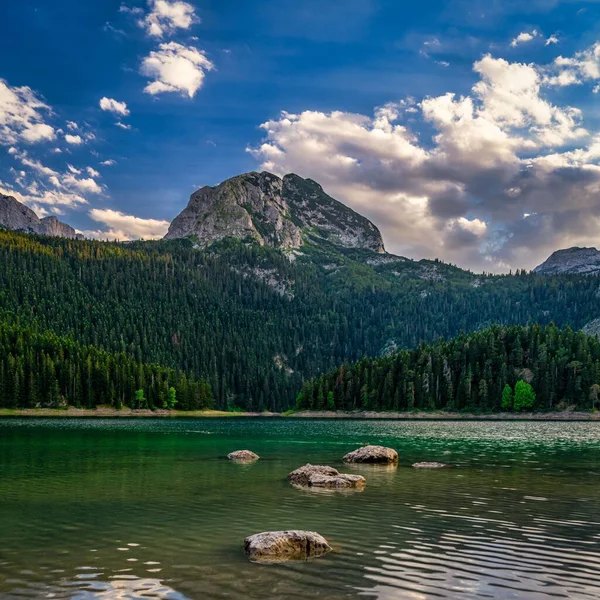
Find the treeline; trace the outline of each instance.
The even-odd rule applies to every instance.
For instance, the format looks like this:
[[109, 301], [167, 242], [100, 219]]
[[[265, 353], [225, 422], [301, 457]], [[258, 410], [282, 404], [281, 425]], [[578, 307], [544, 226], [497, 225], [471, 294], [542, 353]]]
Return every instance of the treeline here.
[[424, 344], [413, 350], [404, 350], [389, 356], [375, 359], [365, 358], [353, 364], [346, 363], [337, 369], [306, 382], [297, 398], [297, 409], [330, 410], [436, 410], [490, 412], [504, 410], [552, 410], [572, 407], [582, 410], [591, 410], [599, 407], [600, 383], [600, 342], [597, 338], [551, 325], [544, 327], [535, 325], [530, 327], [515, 326], [507, 327], [499, 326], [433, 344]]
[[47, 331], [114, 354], [126, 354], [140, 363], [156, 363], [209, 383], [218, 409], [283, 410], [291, 407], [304, 381], [345, 362], [382, 354], [385, 349], [408, 348], [500, 323], [507, 324], [551, 323], [578, 328], [598, 316], [598, 279], [587, 277], [543, 277], [520, 273], [514, 276], [477, 276], [449, 265], [428, 261], [416, 262], [376, 255], [367, 251], [344, 251], [325, 245], [303, 248], [293, 261], [282, 252], [229, 240], [201, 251], [191, 241], [183, 240], [123, 244], [50, 238], [0, 230], [0, 320], [39, 331]]
[[113, 407], [119, 409], [126, 407], [135, 409], [174, 408], [189, 410], [213, 408], [214, 402], [210, 385], [204, 380], [190, 379], [182, 372], [152, 364], [143, 363], [124, 353], [110, 353], [91, 346], [84, 346], [51, 333], [38, 333], [33, 330], [0, 322], [0, 408], [11, 408], [62, 407], [67, 405], [86, 408], [94, 408], [100, 405]]

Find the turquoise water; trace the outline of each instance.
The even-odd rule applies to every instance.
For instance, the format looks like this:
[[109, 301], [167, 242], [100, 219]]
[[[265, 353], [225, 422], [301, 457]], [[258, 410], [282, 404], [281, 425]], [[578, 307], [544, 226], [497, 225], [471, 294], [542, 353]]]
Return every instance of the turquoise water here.
[[[430, 422], [268, 419], [10, 419], [0, 419], [0, 598], [230, 598], [377, 598], [381, 600], [435, 598], [599, 598], [600, 592], [600, 425], [586, 422]], [[266, 566], [248, 563], [242, 551], [244, 536], [261, 531], [287, 528], [314, 529], [326, 537], [335, 551], [311, 563]], [[294, 489], [285, 479], [288, 472], [307, 462], [332, 465], [368, 478], [365, 491], [319, 493]], [[401, 456], [398, 468], [346, 466], [341, 463], [342, 455], [366, 442], [395, 446]], [[229, 451], [246, 448], [256, 451], [263, 459], [251, 465], [234, 464], [223, 458]], [[414, 461], [446, 461], [456, 468], [421, 472], [409, 467]]]

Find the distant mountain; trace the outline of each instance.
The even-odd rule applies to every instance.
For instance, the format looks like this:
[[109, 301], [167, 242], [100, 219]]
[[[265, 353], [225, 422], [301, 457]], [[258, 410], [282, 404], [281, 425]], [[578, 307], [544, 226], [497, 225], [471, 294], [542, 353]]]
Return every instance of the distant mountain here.
[[9, 229], [22, 231], [55, 237], [60, 237], [72, 239], [81, 238], [72, 227], [59, 221], [55, 216], [51, 216], [40, 219], [35, 212], [11, 196], [0, 194], [0, 226]]
[[253, 172], [232, 178], [214, 187], [205, 186], [193, 194], [187, 207], [171, 224], [165, 239], [192, 238], [203, 248], [223, 238], [253, 239], [260, 244], [283, 250], [292, 250], [300, 247], [310, 240], [316, 243], [323, 241], [340, 247], [368, 249], [378, 253], [385, 253], [381, 235], [377, 227], [367, 219], [325, 193], [319, 184], [310, 179], [304, 179], [294, 174], [285, 175], [282, 179], [268, 172]]
[[535, 268], [534, 272], [538, 274], [550, 275], [557, 274], [585, 274], [593, 275], [600, 274], [600, 252], [595, 248], [589, 248], [573, 247], [568, 249], [559, 250], [555, 252], [543, 263]]

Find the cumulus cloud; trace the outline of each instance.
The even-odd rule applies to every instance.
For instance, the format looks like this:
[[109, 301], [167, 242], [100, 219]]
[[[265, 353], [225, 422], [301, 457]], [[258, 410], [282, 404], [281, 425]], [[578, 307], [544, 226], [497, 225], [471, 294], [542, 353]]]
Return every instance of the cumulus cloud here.
[[123, 241], [137, 239], [160, 239], [165, 235], [168, 229], [169, 225], [168, 221], [141, 218], [110, 209], [90, 209], [89, 216], [95, 221], [101, 223], [107, 227], [103, 230], [82, 232], [88, 237], [92, 237], [98, 239], [117, 239]]
[[31, 144], [54, 140], [57, 136], [54, 128], [45, 122], [45, 118], [51, 114], [51, 109], [28, 87], [11, 87], [4, 79], [0, 79], [0, 144], [7, 145], [15, 144], [21, 141]]
[[552, 35], [548, 37], [545, 42], [545, 46], [547, 46], [553, 44], [557, 44], [559, 43], [559, 39], [556, 35]]
[[531, 32], [522, 32], [513, 39], [510, 43], [511, 47], [515, 47], [521, 44], [529, 42], [536, 38], [538, 36], [538, 32], [535, 29]]
[[202, 87], [206, 72], [214, 69], [213, 63], [207, 58], [203, 52], [191, 46], [187, 46], [174, 42], [160, 44], [159, 50], [150, 52], [148, 56], [143, 59], [141, 67], [141, 74], [153, 80], [143, 89], [147, 94], [155, 95], [167, 92], [176, 92], [192, 98], [198, 90]]
[[132, 126], [128, 124], [125, 124], [119, 121], [115, 123], [115, 126], [119, 127], [120, 129], [127, 130], [131, 130], [132, 128]]
[[600, 80], [600, 42], [596, 42], [595, 44], [583, 51], [577, 53], [571, 57], [566, 57], [560, 56], [556, 58], [553, 65], [547, 69], [549, 73], [547, 80], [550, 85], [565, 86], [580, 84], [587, 81], [595, 81]]
[[[512, 268], [533, 267], [555, 249], [576, 243], [598, 243], [600, 216], [600, 136], [584, 127], [582, 110], [568, 105], [555, 105], [545, 96], [546, 67], [511, 62], [486, 55], [474, 64], [475, 83], [467, 96], [449, 93], [412, 102], [389, 104], [375, 110], [372, 116], [339, 111], [286, 113], [261, 125], [266, 134], [261, 144], [249, 149], [265, 169], [282, 175], [291, 171], [321, 182], [327, 191], [370, 218], [381, 227], [388, 250], [416, 258], [438, 257], [476, 269], [502, 271]], [[426, 131], [433, 129], [433, 139], [420, 139], [402, 119], [410, 107], [413, 127]]]
[[127, 108], [127, 104], [125, 102], [121, 102], [111, 98], [103, 97], [99, 102], [100, 110], [111, 112], [118, 115], [123, 116], [127, 116], [130, 114], [130, 110]]
[[108, 159], [103, 161], [99, 164], [102, 166], [114, 166], [116, 163], [117, 162], [113, 159]]
[[148, 0], [149, 10], [147, 15], [138, 21], [139, 26], [145, 29], [146, 33], [150, 36], [160, 38], [173, 33], [179, 29], [186, 30], [190, 29], [193, 24], [200, 22], [199, 18], [195, 14], [194, 7], [189, 3], [179, 0]]
[[84, 143], [84, 142], [83, 138], [79, 135], [75, 135], [67, 134], [64, 137], [66, 142], [69, 144], [74, 145], [80, 145]]

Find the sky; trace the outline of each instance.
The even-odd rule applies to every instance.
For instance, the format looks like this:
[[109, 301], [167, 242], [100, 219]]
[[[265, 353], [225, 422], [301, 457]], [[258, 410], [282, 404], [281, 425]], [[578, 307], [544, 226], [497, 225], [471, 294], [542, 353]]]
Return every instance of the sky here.
[[398, 0], [65, 0], [0, 1], [0, 57], [0, 192], [14, 196], [43, 216], [54, 214], [88, 236], [100, 239], [160, 238], [195, 190], [245, 172], [265, 169], [279, 175], [292, 172], [318, 181], [328, 193], [371, 219], [381, 230], [387, 251], [413, 258], [438, 258], [481, 273], [533, 268], [559, 247], [600, 245], [600, 0], [423, 0], [409, 3]]

